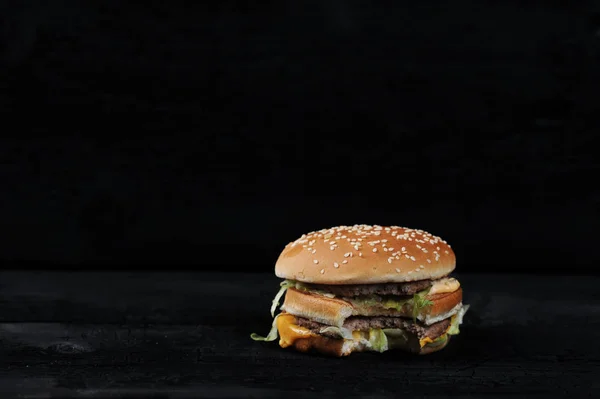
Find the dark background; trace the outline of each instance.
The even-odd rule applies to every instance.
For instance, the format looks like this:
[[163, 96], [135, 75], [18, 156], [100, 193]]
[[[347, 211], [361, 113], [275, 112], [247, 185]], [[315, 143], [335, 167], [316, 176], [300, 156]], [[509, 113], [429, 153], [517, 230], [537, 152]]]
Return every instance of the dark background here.
[[167, 2], [77, 2], [73, 0], [46, 1], [1, 2], [0, 143], [0, 257], [5, 267], [175, 267], [224, 270], [271, 271], [282, 246], [305, 232], [344, 223], [392, 224], [425, 229], [448, 240], [456, 250], [459, 271], [492, 271], [597, 273], [600, 253], [596, 248], [599, 200], [597, 148], [593, 142], [600, 126], [600, 6], [591, 1], [564, 2], [518, 1], [491, 2], [471, 1], [438, 2], [280, 1], [250, 7], [250, 2], [216, 2], [198, 5]]

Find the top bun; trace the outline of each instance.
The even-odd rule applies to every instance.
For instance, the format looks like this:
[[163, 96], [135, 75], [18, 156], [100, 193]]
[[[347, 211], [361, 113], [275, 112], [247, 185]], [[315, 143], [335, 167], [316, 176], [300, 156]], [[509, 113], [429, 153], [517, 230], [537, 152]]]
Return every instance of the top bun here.
[[311, 232], [286, 245], [275, 264], [275, 273], [278, 277], [308, 283], [336, 285], [353, 284], [396, 283], [428, 279], [436, 279], [446, 276], [454, 270], [456, 261], [455, 255], [449, 244], [440, 238], [422, 230], [393, 226], [388, 227], [375, 225], [355, 225], [353, 226], [340, 226]]

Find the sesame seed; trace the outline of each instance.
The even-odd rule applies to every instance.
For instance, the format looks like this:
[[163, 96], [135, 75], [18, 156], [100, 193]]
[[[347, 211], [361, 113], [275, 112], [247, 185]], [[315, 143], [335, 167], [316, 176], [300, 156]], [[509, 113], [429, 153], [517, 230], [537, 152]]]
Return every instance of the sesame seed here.
[[417, 261], [416, 260], [414, 256], [412, 256], [409, 258], [413, 261]]
[[444, 252], [445, 254], [449, 254], [449, 251], [445, 250]]
[[418, 243], [416, 246], [419, 250], [421, 247]]
[[319, 261], [315, 259], [314, 261], [313, 259], [313, 263], [318, 264], [319, 262]]
[[373, 250], [373, 252], [377, 252], [377, 248], [373, 248], [372, 252]]
[[355, 250], [359, 250], [359, 246], [357, 245], [355, 245], [354, 248]]
[[387, 262], [388, 260], [388, 264], [389, 262], [391, 265], [392, 261], [392, 258], [388, 258]]
[[330, 250], [334, 250], [335, 248], [335, 246], [330, 246]]
[[339, 266], [340, 265], [336, 262], [333, 263], [333, 264], [335, 268], [338, 268]]
[[431, 263], [431, 260], [429, 259], [426, 260], [428, 261], [426, 262]]
[[395, 249], [392, 247], [390, 247], [389, 250], [392, 251]]
[[406, 247], [402, 247], [401, 250], [402, 252], [406, 252]]
[[388, 252], [388, 248], [384, 247], [383, 248], [384, 252]]
[[345, 253], [344, 256], [345, 257], [349, 257], [351, 253], [347, 252], [349, 253]]
[[387, 241], [387, 239], [382, 239], [381, 242], [386, 243]]
[[358, 256], [359, 254], [359, 257], [362, 257], [362, 252], [359, 252]]
[[323, 269], [321, 269], [320, 272], [322, 274], [324, 274], [325, 270]]
[[312, 252], [313, 254], [316, 253], [316, 249], [313, 249]]
[[347, 264], [348, 262], [348, 260], [343, 260], [342, 262], [343, 264]]
[[419, 268], [424, 269], [424, 266], [423, 265], [419, 265]]
[[396, 270], [396, 272], [400, 273], [401, 270], [398, 268], [394, 269]]

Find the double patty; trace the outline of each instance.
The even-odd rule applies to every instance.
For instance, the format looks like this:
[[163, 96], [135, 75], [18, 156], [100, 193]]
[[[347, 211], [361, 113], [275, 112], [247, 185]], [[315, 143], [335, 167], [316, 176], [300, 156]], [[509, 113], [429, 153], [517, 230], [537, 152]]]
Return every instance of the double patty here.
[[[448, 328], [450, 324], [450, 318], [439, 321], [428, 326], [410, 319], [398, 317], [377, 317], [353, 316], [346, 319], [343, 326], [351, 331], [367, 331], [373, 328], [398, 328], [414, 334], [420, 339], [427, 337], [433, 339], [442, 335]], [[335, 285], [305, 284], [309, 288], [326, 291], [331, 293], [338, 297], [353, 297], [375, 295], [411, 296], [432, 286], [433, 280], [420, 280], [415, 282], [372, 284], [344, 285]], [[298, 325], [307, 328], [315, 333], [336, 338], [335, 333], [330, 332], [320, 333], [321, 329], [329, 326], [306, 318], [296, 317]]]
[[[434, 339], [442, 335], [448, 328], [450, 324], [450, 318], [445, 319], [427, 326], [409, 319], [394, 317], [377, 317], [351, 316], [344, 322], [343, 327], [353, 331], [367, 331], [372, 328], [399, 328], [416, 335], [420, 339], [427, 337]], [[320, 333], [320, 329], [330, 326], [304, 318], [296, 317], [296, 324], [303, 327], [307, 328], [315, 333], [332, 337], [338, 337], [333, 333]]]

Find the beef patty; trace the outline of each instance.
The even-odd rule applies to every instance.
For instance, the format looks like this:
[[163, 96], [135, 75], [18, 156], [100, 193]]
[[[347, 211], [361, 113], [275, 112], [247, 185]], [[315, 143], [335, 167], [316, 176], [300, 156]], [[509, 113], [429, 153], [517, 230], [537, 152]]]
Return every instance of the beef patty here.
[[426, 289], [433, 285], [433, 280], [420, 280], [416, 281], [403, 283], [363, 284], [353, 285], [331, 285], [305, 284], [309, 288], [326, 291], [331, 293], [338, 297], [352, 297], [368, 295], [384, 295], [407, 296], [413, 295], [418, 292]]
[[[442, 335], [448, 328], [450, 324], [450, 318], [445, 319], [427, 326], [409, 319], [396, 317], [376, 317], [352, 316], [345, 320], [343, 327], [353, 331], [365, 331], [374, 328], [399, 328], [414, 334], [420, 339], [428, 337], [434, 339]], [[304, 318], [296, 317], [296, 324], [309, 329], [313, 332], [328, 336], [335, 336], [335, 333], [319, 333], [320, 329], [329, 326]]]

